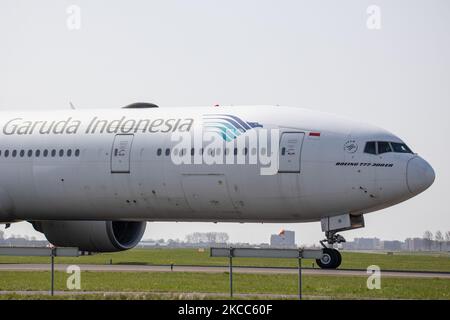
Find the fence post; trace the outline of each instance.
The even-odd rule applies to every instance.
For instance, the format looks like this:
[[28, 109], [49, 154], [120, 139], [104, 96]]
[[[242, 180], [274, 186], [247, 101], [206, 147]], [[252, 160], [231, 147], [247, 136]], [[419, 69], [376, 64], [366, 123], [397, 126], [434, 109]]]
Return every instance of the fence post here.
[[302, 252], [303, 251], [299, 250], [298, 265], [298, 292], [299, 300], [302, 300]]
[[54, 264], [54, 260], [56, 252], [55, 253], [56, 249], [54, 248], [52, 248], [51, 253], [51, 296], [54, 296]]
[[230, 298], [233, 298], [233, 266], [232, 262], [233, 254], [233, 249], [231, 246], [229, 249], [229, 273], [230, 291]]

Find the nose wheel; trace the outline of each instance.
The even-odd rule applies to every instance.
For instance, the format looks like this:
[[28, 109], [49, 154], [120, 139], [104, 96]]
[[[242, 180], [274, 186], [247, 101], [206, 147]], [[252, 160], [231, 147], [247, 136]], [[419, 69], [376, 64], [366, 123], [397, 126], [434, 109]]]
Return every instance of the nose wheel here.
[[324, 248], [323, 251], [323, 255], [321, 259], [316, 259], [316, 262], [319, 267], [323, 269], [335, 269], [339, 267], [342, 261], [342, 259], [341, 255], [339, 251], [333, 248]]
[[335, 269], [339, 267], [342, 261], [342, 257], [339, 251], [333, 248], [330, 248], [325, 245], [324, 242], [327, 242], [329, 246], [331, 246], [336, 243], [341, 243], [346, 241], [344, 237], [331, 231], [327, 231], [325, 234], [327, 238], [319, 242], [324, 247], [323, 251], [323, 255], [321, 259], [315, 259], [318, 266], [323, 269]]

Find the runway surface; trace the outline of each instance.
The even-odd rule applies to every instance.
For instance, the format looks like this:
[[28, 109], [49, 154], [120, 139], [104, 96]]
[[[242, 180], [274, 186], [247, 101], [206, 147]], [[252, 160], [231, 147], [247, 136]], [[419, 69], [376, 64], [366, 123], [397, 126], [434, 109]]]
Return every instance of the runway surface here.
[[[183, 266], [175, 265], [172, 269], [170, 265], [103, 265], [80, 264], [81, 271], [100, 272], [195, 272], [218, 273], [228, 272], [230, 267], [224, 266]], [[437, 278], [450, 279], [450, 272], [427, 272], [405, 271], [381, 271], [382, 276], [387, 277], [424, 278]], [[245, 267], [233, 266], [233, 272], [238, 273], [271, 274], [298, 274], [298, 268], [250, 267]], [[318, 275], [341, 276], [368, 276], [367, 270], [350, 270], [346, 269], [330, 270], [305, 268], [301, 270], [304, 275]], [[50, 264], [0, 264], [0, 271], [50, 271]], [[65, 264], [55, 264], [55, 270], [60, 271], [66, 271], [69, 265]]]

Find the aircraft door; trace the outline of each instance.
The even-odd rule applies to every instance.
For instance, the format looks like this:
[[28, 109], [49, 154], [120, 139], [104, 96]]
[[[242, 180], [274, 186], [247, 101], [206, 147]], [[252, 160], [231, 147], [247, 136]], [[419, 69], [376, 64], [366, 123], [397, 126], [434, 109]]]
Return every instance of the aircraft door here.
[[284, 132], [281, 136], [280, 148], [279, 155], [279, 173], [300, 173], [300, 163], [301, 151], [304, 138], [304, 132]]
[[115, 136], [112, 148], [111, 157], [111, 173], [130, 173], [130, 157], [132, 144], [134, 136], [133, 134], [119, 134]]

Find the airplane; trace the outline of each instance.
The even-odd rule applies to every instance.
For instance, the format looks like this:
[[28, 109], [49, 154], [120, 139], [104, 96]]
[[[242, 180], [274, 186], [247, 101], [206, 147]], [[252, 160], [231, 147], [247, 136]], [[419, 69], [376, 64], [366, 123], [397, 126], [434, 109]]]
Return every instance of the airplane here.
[[294, 107], [274, 106], [227, 106], [162, 108], [150, 103], [135, 103], [122, 108], [79, 110], [0, 112], [0, 223], [9, 225], [14, 222], [28, 221], [55, 246], [72, 247], [91, 252], [114, 252], [134, 248], [142, 238], [148, 221], [175, 221], [258, 223], [297, 223], [319, 221], [326, 238], [321, 241], [324, 256], [316, 262], [321, 268], [334, 269], [340, 266], [342, 259], [335, 245], [346, 241], [338, 232], [364, 227], [364, 215], [395, 205], [419, 194], [431, 186], [435, 179], [435, 172], [428, 162], [415, 153], [398, 137], [384, 129], [342, 117]]

